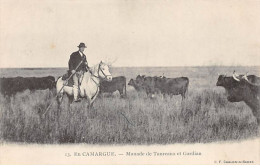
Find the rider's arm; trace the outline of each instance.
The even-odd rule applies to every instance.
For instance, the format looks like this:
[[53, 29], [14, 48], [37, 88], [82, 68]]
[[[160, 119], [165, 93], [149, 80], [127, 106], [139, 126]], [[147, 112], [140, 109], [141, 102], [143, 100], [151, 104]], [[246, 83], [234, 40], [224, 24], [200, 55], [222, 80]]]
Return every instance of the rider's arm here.
[[73, 73], [75, 73], [75, 68], [77, 67], [74, 67], [75, 65], [73, 57], [73, 54], [70, 55], [69, 64], [68, 62], [69, 66], [69, 70]]

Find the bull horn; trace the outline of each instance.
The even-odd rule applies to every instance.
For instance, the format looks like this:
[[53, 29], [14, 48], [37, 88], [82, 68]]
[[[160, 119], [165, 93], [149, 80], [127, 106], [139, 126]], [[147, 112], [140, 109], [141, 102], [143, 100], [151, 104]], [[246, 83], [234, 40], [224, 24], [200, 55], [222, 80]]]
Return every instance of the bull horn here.
[[164, 77], [164, 72], [162, 76], [159, 77], [162, 78]]
[[233, 79], [237, 81], [241, 81], [236, 77], [238, 76], [235, 72], [234, 70], [233, 75]]
[[248, 75], [248, 71], [242, 78], [246, 80], [247, 81], [249, 81], [247, 77]]

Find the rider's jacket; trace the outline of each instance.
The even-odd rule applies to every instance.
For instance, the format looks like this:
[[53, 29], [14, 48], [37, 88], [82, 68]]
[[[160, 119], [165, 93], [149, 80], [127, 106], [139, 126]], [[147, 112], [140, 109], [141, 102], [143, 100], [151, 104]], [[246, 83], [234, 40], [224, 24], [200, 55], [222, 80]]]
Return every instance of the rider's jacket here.
[[76, 71], [78, 72], [79, 71], [83, 71], [85, 72], [87, 70], [86, 67], [88, 68], [88, 64], [86, 59], [86, 55], [84, 53], [82, 57], [79, 52], [81, 51], [75, 51], [77, 52], [73, 52], [70, 56], [69, 62], [68, 63], [69, 67], [69, 71], [75, 70], [77, 66], [78, 66], [81, 61], [83, 62], [81, 64]]

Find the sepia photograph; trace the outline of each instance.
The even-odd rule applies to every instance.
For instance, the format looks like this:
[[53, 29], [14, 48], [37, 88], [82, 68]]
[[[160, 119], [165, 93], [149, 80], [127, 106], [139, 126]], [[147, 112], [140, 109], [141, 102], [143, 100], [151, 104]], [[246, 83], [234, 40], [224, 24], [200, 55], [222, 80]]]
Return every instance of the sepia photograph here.
[[68, 164], [124, 164], [128, 165], [139, 164], [166, 164], [249, 165], [260, 165], [260, 0], [186, 0], [96, 0], [44, 0], [40, 1], [26, 0], [0, 0], [0, 165], [25, 164], [57, 164], [61, 165]]

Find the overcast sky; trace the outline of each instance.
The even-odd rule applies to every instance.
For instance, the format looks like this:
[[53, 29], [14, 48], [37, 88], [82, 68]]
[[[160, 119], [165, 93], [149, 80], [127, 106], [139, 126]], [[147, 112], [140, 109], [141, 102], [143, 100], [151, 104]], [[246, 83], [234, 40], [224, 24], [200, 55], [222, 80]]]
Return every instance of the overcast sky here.
[[38, 1], [32, 0], [0, 0], [0, 31], [0, 67], [67, 67], [70, 54], [77, 50], [77, 45], [81, 42], [85, 42], [88, 47], [85, 52], [90, 65], [97, 64], [100, 60], [115, 61], [113, 66], [179, 66], [222, 65], [260, 65], [260, 0], [254, 0], [193, 0], [124, 0], [64, 0], [60, 1], [54, 0], [47, 1], [43, 0]]

